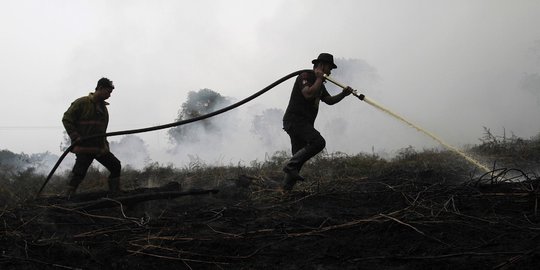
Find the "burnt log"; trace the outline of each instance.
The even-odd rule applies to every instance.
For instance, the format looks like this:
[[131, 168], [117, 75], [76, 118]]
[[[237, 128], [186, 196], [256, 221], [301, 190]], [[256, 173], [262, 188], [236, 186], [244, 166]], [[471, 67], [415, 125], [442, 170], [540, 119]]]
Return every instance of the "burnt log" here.
[[63, 196], [42, 197], [35, 200], [35, 203], [40, 204], [55, 205], [76, 210], [88, 210], [114, 207], [121, 206], [129, 206], [146, 201], [155, 200], [172, 199], [183, 196], [201, 195], [208, 194], [214, 194], [219, 191], [216, 189], [205, 190], [201, 189], [194, 189], [185, 191], [181, 191], [181, 185], [177, 182], [171, 182], [160, 187], [148, 188], [139, 188], [132, 190], [127, 190], [116, 193], [112, 193], [107, 191], [89, 192], [75, 194], [69, 197]]
[[64, 207], [76, 210], [91, 210], [98, 209], [115, 207], [123, 205], [124, 206], [129, 206], [146, 201], [155, 200], [172, 199], [183, 196], [214, 194], [219, 191], [216, 189], [205, 190], [201, 189], [192, 189], [194, 190], [182, 191], [169, 191], [151, 192], [147, 192], [136, 194], [130, 194], [113, 197], [105, 197], [94, 200], [88, 201], [62, 204]]

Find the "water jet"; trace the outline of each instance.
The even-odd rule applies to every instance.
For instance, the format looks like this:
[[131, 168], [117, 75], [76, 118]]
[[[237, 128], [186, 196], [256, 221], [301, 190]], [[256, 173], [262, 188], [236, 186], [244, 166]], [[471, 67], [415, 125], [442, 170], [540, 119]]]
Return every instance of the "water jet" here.
[[[469, 162], [479, 168], [485, 173], [490, 172], [488, 168], [462, 151], [451, 145], [447, 143], [440, 138], [434, 134], [409, 121], [403, 117], [394, 112], [362, 94], [358, 94], [357, 90], [353, 90], [352, 94], [357, 97], [361, 100], [378, 109], [399, 120], [405, 123], [426, 135], [436, 141], [449, 150], [457, 154], [462, 157]], [[348, 87], [344, 85], [327, 75], [324, 76], [327, 80], [344, 89]]]

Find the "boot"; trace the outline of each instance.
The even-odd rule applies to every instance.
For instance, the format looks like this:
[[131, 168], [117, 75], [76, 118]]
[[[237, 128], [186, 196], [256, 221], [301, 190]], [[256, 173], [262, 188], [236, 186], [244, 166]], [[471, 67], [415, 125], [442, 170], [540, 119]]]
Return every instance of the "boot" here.
[[295, 180], [295, 182], [298, 181], [304, 181], [305, 179], [300, 175], [299, 174], [299, 170], [288, 163], [283, 169], [283, 171], [286, 175], [286, 176]]
[[283, 188], [284, 191], [287, 192], [291, 191], [296, 183], [297, 182], [293, 177], [288, 174], [286, 174], [284, 183]]
[[305, 148], [303, 148], [295, 153], [288, 162], [283, 169], [283, 170], [287, 175], [291, 177], [296, 181], [304, 181], [305, 179], [301, 176], [299, 174], [300, 169], [305, 162], [306, 161], [311, 157]]
[[108, 181], [109, 191], [110, 193], [115, 194], [121, 193], [120, 182], [120, 178], [110, 178]]

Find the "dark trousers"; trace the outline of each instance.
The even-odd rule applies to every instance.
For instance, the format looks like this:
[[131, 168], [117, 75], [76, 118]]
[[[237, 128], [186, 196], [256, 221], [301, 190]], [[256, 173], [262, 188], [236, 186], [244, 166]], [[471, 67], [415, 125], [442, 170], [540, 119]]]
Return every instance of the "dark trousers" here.
[[119, 178], [121, 171], [121, 162], [110, 152], [99, 156], [92, 154], [76, 154], [76, 161], [71, 174], [71, 179], [69, 185], [76, 188], [82, 181], [86, 175], [87, 171], [94, 159], [107, 168], [110, 172], [109, 179]]
[[291, 140], [291, 147], [293, 156], [286, 165], [289, 169], [295, 169], [300, 171], [305, 162], [323, 150], [326, 144], [325, 140], [317, 130], [309, 123], [286, 123], [284, 125], [284, 129], [288, 134]]

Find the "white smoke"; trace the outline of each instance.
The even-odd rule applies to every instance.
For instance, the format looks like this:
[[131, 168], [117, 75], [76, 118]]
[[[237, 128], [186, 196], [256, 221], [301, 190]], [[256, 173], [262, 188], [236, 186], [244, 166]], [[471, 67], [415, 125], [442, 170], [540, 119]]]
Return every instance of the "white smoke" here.
[[122, 162], [122, 166], [125, 167], [129, 166], [130, 168], [140, 169], [148, 165], [151, 161], [149, 153], [148, 147], [144, 141], [139, 137], [135, 135], [127, 135], [122, 137], [119, 141], [110, 141], [109, 147], [112, 153]]
[[[202, 164], [213, 165], [246, 165], [255, 160], [261, 160], [279, 150], [283, 150], [286, 145], [286, 138], [281, 128], [281, 120], [283, 111], [279, 109], [248, 105], [227, 112], [201, 121], [184, 125], [169, 133], [171, 137], [172, 147], [169, 152], [174, 164], [185, 166], [193, 166]], [[205, 107], [205, 111], [198, 114], [200, 115], [218, 110], [237, 101], [229, 97], [222, 97], [220, 102], [212, 103], [211, 107]], [[200, 98], [191, 97], [181, 108], [194, 108], [189, 103], [198, 102]]]

